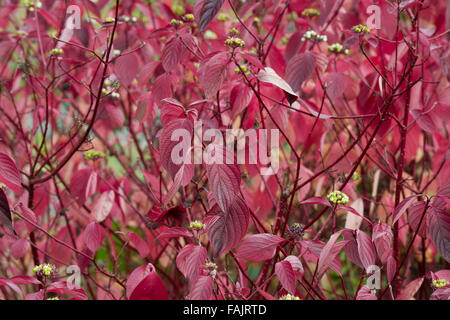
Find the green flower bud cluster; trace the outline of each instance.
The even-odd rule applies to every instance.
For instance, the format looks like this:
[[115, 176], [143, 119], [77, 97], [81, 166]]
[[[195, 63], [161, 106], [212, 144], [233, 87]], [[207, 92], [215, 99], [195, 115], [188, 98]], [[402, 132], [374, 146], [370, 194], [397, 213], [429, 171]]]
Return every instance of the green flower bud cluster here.
[[315, 32], [316, 31], [310, 30], [303, 35], [303, 36], [301, 40], [303, 42], [308, 40], [318, 42], [326, 42], [327, 40], [327, 36], [325, 35], [320, 35]]
[[0, 183], [0, 189], [2, 190], [6, 190], [7, 188], [7, 187], [4, 183]]
[[332, 203], [337, 204], [345, 204], [349, 202], [349, 198], [345, 193], [336, 190], [331, 192], [327, 195], [327, 199]]
[[33, 12], [34, 12], [36, 6], [38, 9], [42, 7], [42, 3], [40, 1], [24, 0], [23, 3], [26, 8], [27, 6], [28, 11]]
[[190, 22], [194, 21], [195, 18], [193, 14], [186, 14], [183, 18], [185, 21]]
[[134, 16], [130, 18], [129, 16], [123, 16], [121, 17], [122, 21], [123, 21], [127, 23], [133, 23], [137, 22], [138, 18], [137, 20], [137, 17], [134, 17]]
[[226, 14], [222, 13], [219, 13], [217, 18], [218, 18], [219, 21], [224, 22], [230, 19], [230, 17]]
[[56, 268], [54, 265], [50, 264], [40, 264], [42, 265], [35, 266], [32, 271], [38, 275], [39, 276], [49, 277], [54, 276], [57, 272]]
[[178, 16], [181, 16], [185, 14], [185, 10], [183, 6], [176, 4], [172, 6], [172, 9], [171, 7], [173, 13]]
[[286, 294], [288, 295], [285, 295], [279, 298], [279, 300], [302, 300], [298, 297], [290, 294]]
[[50, 55], [54, 56], [55, 55], [59, 55], [63, 54], [63, 49], [61, 48], [55, 48], [50, 50]]
[[84, 153], [85, 160], [86, 159], [96, 160], [101, 158], [105, 158], [105, 154], [103, 152], [95, 150], [89, 150], [85, 152]]
[[450, 285], [450, 282], [445, 279], [440, 279], [438, 280], [433, 280], [433, 282], [432, 282], [434, 287], [436, 288], [440, 288], [445, 287]]
[[114, 91], [112, 90], [114, 89], [108, 88], [110, 89], [106, 88], [102, 88], [102, 93], [105, 95], [111, 95], [111, 97], [116, 98], [120, 98], [120, 94]]
[[233, 37], [232, 38], [228, 38], [225, 42], [226, 45], [232, 48], [244, 47], [245, 43], [242, 39]]
[[115, 18], [111, 17], [108, 17], [102, 22], [107, 23], [111, 23], [115, 21]]
[[172, 19], [170, 23], [170, 24], [176, 28], [180, 27], [184, 25], [184, 22], [180, 20], [174, 19]]
[[370, 30], [365, 26], [361, 24], [357, 25], [352, 28], [353, 32], [361, 34], [362, 33], [370, 33]]
[[198, 231], [206, 229], [206, 225], [201, 222], [197, 220], [192, 222], [191, 222], [189, 227], [194, 230], [197, 230]]
[[49, 297], [51, 298], [47, 298], [46, 300], [61, 300], [57, 297]]
[[302, 16], [307, 17], [309, 17], [320, 16], [320, 12], [317, 10], [312, 8], [308, 8], [302, 11]]
[[235, 28], [232, 28], [228, 33], [231, 37], [239, 35], [239, 31]]
[[339, 43], [335, 43], [329, 46], [328, 45], [328, 50], [336, 54], [343, 54], [341, 53], [348, 55], [350, 52], [350, 50], [348, 49], [343, 50], [343, 46]]
[[248, 71], [248, 69], [246, 65], [241, 65], [239, 69], [239, 67], [236, 67], [234, 71], [236, 72], [234, 73], [241, 73], [241, 69], [243, 73], [247, 73]]

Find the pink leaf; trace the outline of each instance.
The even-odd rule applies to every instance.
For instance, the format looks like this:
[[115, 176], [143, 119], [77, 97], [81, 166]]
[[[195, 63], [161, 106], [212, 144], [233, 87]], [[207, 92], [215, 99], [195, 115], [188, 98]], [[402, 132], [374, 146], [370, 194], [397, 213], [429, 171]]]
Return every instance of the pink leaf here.
[[37, 228], [33, 225], [37, 225], [37, 219], [35, 213], [21, 202], [19, 202], [19, 203], [16, 207], [16, 211], [22, 216], [25, 221], [25, 225], [27, 229], [30, 233], [34, 231]]
[[260, 262], [271, 259], [275, 255], [276, 247], [285, 240], [278, 236], [267, 233], [263, 233], [250, 236], [243, 240], [238, 250], [237, 257], [256, 262]]
[[317, 281], [321, 279], [323, 275], [330, 266], [333, 261], [348, 242], [344, 240], [345, 241], [336, 242], [342, 232], [338, 232], [333, 234], [320, 253], [318, 264]]
[[389, 256], [387, 259], [387, 272], [386, 270], [387, 275], [387, 279], [390, 284], [394, 278], [395, 274], [397, 270], [397, 263], [394, 257], [393, 256]]
[[183, 106], [180, 102], [175, 99], [171, 98], [166, 98], [161, 100], [161, 122], [164, 128], [165, 127], [173, 120], [178, 119], [185, 119], [185, 111]]
[[393, 235], [391, 228], [388, 224], [380, 222], [380, 223], [373, 226], [372, 236], [372, 240], [375, 245], [378, 255], [383, 264], [386, 263], [387, 259], [392, 251], [391, 246]]
[[0, 183], [4, 183], [8, 187], [18, 194], [21, 190], [21, 178], [20, 173], [13, 160], [7, 154], [0, 152]]
[[406, 287], [402, 289], [399, 295], [397, 296], [396, 300], [415, 300], [414, 297], [417, 292], [420, 288], [421, 287], [424, 280], [424, 276], [420, 278], [416, 279], [409, 283]]
[[230, 93], [230, 100], [231, 108], [233, 112], [233, 116], [245, 110], [249, 104], [253, 96], [253, 92], [251, 88], [250, 88], [246, 85], [242, 83], [240, 83], [233, 87]]
[[96, 222], [91, 222], [86, 228], [84, 232], [84, 238], [87, 248], [93, 252], [96, 252], [101, 245], [101, 243], [103, 239], [104, 234], [104, 230], [102, 226]]
[[374, 244], [372, 242], [371, 238], [365, 233], [360, 230], [356, 230], [356, 238], [358, 249], [359, 256], [362, 264], [366, 270], [371, 266], [375, 265], [376, 259], [376, 253]]
[[103, 192], [96, 200], [93, 207], [91, 211], [92, 216], [94, 217], [97, 222], [101, 222], [105, 220], [108, 216], [110, 213], [112, 209], [114, 204], [115, 194], [113, 190]]
[[170, 72], [174, 70], [177, 65], [181, 62], [183, 54], [183, 49], [184, 49], [183, 45], [178, 37], [174, 36], [174, 37], [167, 41], [161, 58], [163, 67], [166, 72]]
[[81, 206], [85, 203], [88, 198], [92, 196], [95, 192], [97, 187], [97, 174], [90, 168], [85, 168], [75, 172], [72, 177], [70, 183], [70, 190], [76, 199], [77, 203]]
[[175, 227], [162, 231], [164, 232], [161, 232], [157, 238], [157, 239], [162, 240], [174, 238], [183, 237], [191, 237], [193, 236], [191, 232], [182, 227]]
[[285, 76], [286, 80], [292, 88], [296, 93], [301, 87], [304, 81], [308, 79], [312, 74], [314, 70], [316, 58], [313, 52], [308, 51], [306, 52], [297, 54], [291, 59], [289, 61], [286, 67], [286, 72]]
[[190, 300], [209, 300], [211, 299], [214, 281], [212, 277], [210, 276], [200, 276], [195, 282], [192, 287], [190, 291], [190, 295], [189, 296]]
[[406, 211], [412, 204], [420, 195], [413, 195], [406, 198], [400, 203], [398, 205], [395, 209], [394, 212], [392, 220], [392, 225], [394, 225], [398, 220]]
[[176, 260], [176, 264], [178, 268], [189, 281], [191, 283], [196, 281], [200, 274], [200, 268], [205, 264], [207, 257], [207, 253], [205, 248], [201, 246], [197, 246], [192, 244], [187, 244], [178, 254]]
[[364, 285], [358, 292], [356, 299], [357, 300], [377, 300], [376, 294], [375, 296], [367, 285]]
[[137, 56], [133, 53], [129, 53], [118, 57], [115, 63], [114, 69], [116, 74], [122, 85], [126, 87], [130, 85], [137, 74], [139, 66], [138, 65], [138, 61]]
[[296, 288], [296, 277], [294, 271], [290, 262], [288, 261], [281, 261], [275, 264], [275, 272], [277, 276], [278, 276], [283, 287], [287, 291], [291, 294], [295, 294]]
[[199, 81], [205, 92], [206, 97], [209, 99], [215, 97], [217, 92], [219, 91], [227, 75], [228, 60], [226, 52], [221, 52], [217, 54], [202, 62], [199, 68], [199, 74], [200, 72]]
[[14, 259], [18, 259], [22, 258], [25, 254], [30, 248], [30, 245], [27, 239], [21, 238], [23, 239], [15, 240], [11, 247], [11, 255], [12, 255]]
[[204, 221], [207, 226], [208, 233], [213, 250], [213, 256], [215, 257], [234, 248], [245, 235], [247, 231], [249, 222], [249, 210], [244, 200], [238, 195], [234, 197], [228, 210], [224, 212], [216, 205], [211, 209]]
[[413, 109], [409, 111], [413, 117], [417, 122], [420, 128], [426, 132], [431, 133], [433, 133], [437, 131], [436, 126], [433, 120], [429, 114], [423, 112], [423, 110], [417, 109]]
[[288, 261], [291, 265], [296, 277], [296, 279], [300, 279], [303, 277], [304, 271], [303, 266], [301, 262], [298, 257], [292, 255], [285, 257], [284, 261]]
[[68, 282], [64, 281], [57, 281], [59, 282], [54, 282], [47, 288], [47, 292], [51, 292], [56, 293], [59, 295], [68, 294], [72, 296], [74, 301], [75, 300], [88, 300], [88, 298], [84, 290], [83, 289], [76, 286], [72, 283], [69, 284]]
[[326, 199], [321, 197], [313, 197], [302, 201], [300, 204], [319, 204], [324, 205], [330, 207], [332, 207], [331, 206], [330, 202]]
[[429, 218], [429, 233], [434, 244], [436, 248], [443, 258], [448, 262], [450, 262], [450, 214], [445, 210], [434, 207], [431, 211]]
[[8, 200], [2, 188], [0, 188], [0, 220], [14, 233], [15, 233], [12, 222], [12, 218]]
[[[239, 166], [234, 159], [234, 153], [226, 147], [213, 143], [208, 146], [208, 150], [214, 150], [208, 153], [217, 160], [210, 164], [206, 163], [207, 177], [213, 193], [219, 207], [225, 212], [227, 212], [235, 197], [239, 192], [240, 188], [241, 174]], [[233, 159], [233, 164], [227, 164], [227, 159]]]
[[345, 252], [350, 261], [357, 265], [361, 268], [364, 268], [363, 264], [361, 261], [360, 256], [358, 250], [358, 246], [355, 235], [354, 236], [354, 231], [349, 229], [344, 229], [342, 233], [343, 235], [343, 239], [347, 241], [349, 241], [348, 242], [344, 249]]
[[416, 203], [409, 209], [408, 220], [408, 221], [411, 227], [414, 232], [418, 229], [420, 222], [420, 228], [418, 232], [418, 236], [419, 234], [424, 239], [427, 235], [428, 226], [427, 228], [428, 214], [428, 210], [425, 212], [426, 201], [420, 201]]
[[146, 241], [145, 241], [140, 237], [134, 233], [131, 233], [129, 238], [130, 242], [136, 249], [143, 258], [146, 258], [150, 253], [150, 249]]

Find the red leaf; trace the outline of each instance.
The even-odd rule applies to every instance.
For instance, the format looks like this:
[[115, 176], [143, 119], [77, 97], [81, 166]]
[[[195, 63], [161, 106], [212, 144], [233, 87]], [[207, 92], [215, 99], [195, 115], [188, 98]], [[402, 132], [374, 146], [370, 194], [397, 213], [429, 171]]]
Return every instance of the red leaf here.
[[406, 198], [400, 203], [398, 205], [395, 209], [394, 212], [392, 220], [392, 225], [394, 225], [398, 220], [406, 211], [412, 204], [420, 195], [413, 195]]
[[364, 285], [358, 292], [356, 299], [357, 300], [377, 300], [376, 294], [375, 296], [367, 285]]
[[87, 248], [93, 252], [96, 252], [101, 245], [102, 239], [103, 241], [104, 231], [103, 227], [99, 224], [95, 222], [91, 222], [86, 228], [84, 232], [84, 240], [87, 247]]
[[424, 276], [420, 278], [416, 279], [409, 283], [405, 288], [401, 290], [400, 294], [397, 296], [396, 300], [415, 300], [414, 297], [417, 292], [421, 286], [424, 280]]
[[346, 89], [347, 83], [347, 79], [345, 75], [340, 73], [332, 73], [327, 76], [327, 78], [325, 82], [326, 87], [326, 91], [331, 100], [335, 100], [341, 97], [344, 92]]
[[215, 257], [234, 248], [245, 235], [247, 231], [249, 222], [249, 210], [244, 200], [238, 195], [234, 197], [228, 210], [224, 212], [216, 205], [211, 209], [204, 221], [207, 226], [208, 233], [213, 250], [213, 256]]
[[[240, 188], [241, 174], [239, 166], [234, 159], [234, 155], [232, 151], [223, 146], [214, 143], [207, 146], [206, 153], [213, 159], [205, 160], [208, 180], [217, 203], [222, 210], [222, 211], [227, 212], [233, 202], [235, 197], [239, 192]], [[227, 159], [233, 159], [233, 164], [227, 164]], [[213, 162], [210, 164], [207, 162]]]
[[267, 67], [263, 70], [260, 70], [257, 76], [259, 81], [269, 83], [276, 86], [284, 91], [293, 97], [298, 97], [298, 96], [290, 85], [277, 74], [272, 68]]
[[198, 278], [200, 274], [200, 268], [205, 264], [207, 257], [207, 253], [205, 248], [201, 246], [197, 246], [192, 244], [187, 244], [178, 254], [176, 260], [176, 264], [178, 268], [188, 280], [191, 283], [195, 282]]
[[250, 88], [246, 85], [242, 83], [240, 83], [233, 87], [230, 93], [230, 102], [233, 115], [235, 115], [245, 110], [249, 104], [253, 96], [253, 92], [251, 88]]
[[161, 58], [163, 67], [166, 72], [172, 72], [176, 66], [181, 62], [183, 54], [183, 45], [178, 37], [175, 36], [166, 42], [164, 50]]
[[237, 257], [256, 262], [260, 262], [271, 259], [275, 254], [276, 248], [278, 244], [284, 241], [284, 239], [278, 236], [267, 233], [263, 233], [250, 236], [243, 240], [238, 250]]
[[440, 209], [434, 207], [431, 211], [429, 218], [429, 233], [434, 244], [436, 248], [444, 259], [448, 262], [450, 262], [450, 214], [446, 210]]
[[301, 202], [300, 204], [319, 204], [324, 205], [330, 207], [332, 207], [331, 206], [330, 202], [326, 199], [321, 197], [312, 197], [314, 198], [310, 198]]
[[[417, 229], [422, 218], [422, 220], [421, 225], [419, 230], [418, 233], [422, 238], [426, 238], [427, 234], [428, 226], [427, 228], [428, 212], [428, 208], [426, 213], [425, 210], [426, 202], [424, 201], [420, 201], [416, 203], [409, 209], [408, 220], [408, 221], [414, 233]], [[424, 216], [423, 218], [421, 217]]]
[[339, 253], [348, 242], [344, 240], [345, 241], [335, 242], [341, 234], [341, 230], [331, 236], [329, 240], [323, 248], [320, 254], [318, 263], [317, 282], [321, 279], [323, 275], [330, 266], [333, 261], [338, 255]]
[[164, 99], [172, 96], [172, 91], [171, 87], [173, 79], [173, 78], [174, 77], [167, 73], [165, 73], [156, 77], [152, 88], [152, 96], [154, 103], [159, 106], [160, 105], [162, 100]]
[[24, 275], [21, 275], [17, 276], [13, 276], [15, 277], [8, 279], [15, 284], [20, 285], [37, 284], [41, 284], [41, 282], [34, 277], [32, 277]]
[[296, 276], [296, 279], [300, 279], [303, 277], [304, 271], [303, 266], [301, 262], [298, 257], [294, 256], [290, 255], [292, 256], [287, 256], [284, 260], [289, 262], [291, 265], [294, 272]]
[[134, 233], [131, 233], [129, 238], [130, 242], [133, 246], [138, 251], [141, 256], [141, 257], [146, 258], [150, 253], [150, 249], [146, 241], [145, 241], [140, 237]]
[[174, 227], [163, 231], [159, 235], [156, 239], [162, 240], [180, 237], [191, 237], [193, 236], [191, 232], [182, 227]]
[[0, 188], [0, 220], [14, 233], [16, 232], [15, 231], [12, 224], [12, 218], [8, 200], [2, 188]]
[[19, 202], [19, 203], [16, 207], [16, 211], [23, 217], [25, 221], [25, 225], [29, 233], [33, 232], [36, 228], [34, 225], [37, 225], [37, 219], [35, 214], [31, 209], [27, 207], [21, 202]]
[[373, 226], [372, 236], [372, 240], [375, 245], [378, 255], [383, 264], [386, 263], [387, 259], [391, 254], [392, 249], [391, 248], [391, 243], [393, 236], [391, 228], [388, 224], [380, 222], [380, 223]]
[[15, 258], [13, 259], [18, 259], [22, 258], [29, 249], [30, 247], [30, 245], [27, 239], [22, 238], [22, 239], [17, 240], [12, 244], [11, 249], [11, 255]]
[[195, 282], [192, 287], [189, 296], [190, 300], [209, 300], [211, 299], [214, 281], [212, 277], [210, 276], [200, 276]]
[[130, 85], [136, 76], [139, 69], [137, 56], [133, 53], [129, 53], [118, 57], [115, 63], [114, 69], [116, 74], [122, 85], [126, 87]]
[[195, 16], [197, 17], [198, 15], [198, 23], [200, 31], [203, 31], [206, 27], [212, 20], [217, 13], [218, 13], [222, 6], [225, 0], [200, 0], [202, 1], [197, 1], [196, 6], [196, 10]]
[[57, 281], [59, 282], [54, 282], [49, 286], [48, 286], [46, 291], [49, 292], [57, 293], [59, 295], [68, 294], [72, 296], [74, 301], [75, 300], [88, 300], [88, 298], [85, 292], [82, 288], [76, 287], [74, 284], [70, 283], [70, 284], [65, 281]]
[[358, 250], [358, 246], [355, 235], [354, 236], [354, 231], [349, 229], [344, 229], [342, 233], [343, 235], [343, 239], [349, 242], [347, 244], [344, 248], [345, 253], [348, 258], [355, 264], [362, 268], [364, 268], [363, 264], [361, 261], [360, 256]]
[[206, 97], [209, 99], [215, 97], [217, 92], [219, 91], [227, 75], [227, 68], [229, 60], [226, 52], [221, 52], [217, 54], [202, 62], [199, 68], [199, 81], [205, 92]]
[[315, 56], [312, 52], [308, 51], [306, 52], [297, 54], [291, 59], [289, 61], [286, 67], [286, 72], [285, 76], [286, 80], [292, 88], [296, 93], [301, 87], [304, 81], [309, 78], [312, 74], [314, 70], [315, 66]]
[[173, 183], [167, 193], [164, 203], [166, 205], [173, 197], [176, 193], [180, 187], [184, 187], [189, 184], [192, 179], [194, 175], [194, 164], [190, 163], [191, 153], [191, 147], [186, 155], [186, 159], [181, 165], [179, 169], [174, 178]]
[[361, 260], [361, 262], [365, 269], [367, 270], [370, 266], [375, 265], [376, 259], [376, 253], [374, 244], [372, 242], [371, 238], [365, 233], [357, 229], [356, 234], [356, 238], [358, 249], [359, 256]]
[[426, 132], [431, 133], [433, 133], [437, 131], [436, 126], [433, 120], [429, 114], [423, 112], [423, 110], [417, 109], [413, 109], [409, 111], [413, 117], [417, 122], [420, 128]]
[[393, 256], [389, 256], [387, 259], [387, 272], [386, 270], [387, 275], [387, 279], [390, 284], [394, 278], [395, 274], [397, 270], [397, 264], [395, 259]]
[[[325, 246], [325, 243], [319, 240], [302, 240], [301, 243], [302, 249], [307, 249], [306, 253], [307, 252], [312, 252], [313, 256], [314, 256], [315, 260], [309, 259], [316, 263], [318, 262], [319, 257]], [[341, 264], [338, 256], [336, 256], [332, 262], [330, 264], [330, 269], [331, 269], [336, 272], [336, 273], [341, 274]], [[301, 251], [303, 256], [305, 252], [305, 251]]]
[[296, 288], [296, 277], [294, 271], [290, 262], [288, 261], [281, 261], [275, 264], [275, 272], [277, 276], [278, 276], [283, 287], [287, 291], [291, 294], [295, 294]]
[[[169, 123], [166, 127], [163, 128], [159, 141], [160, 141], [160, 149], [161, 159], [163, 166], [169, 173], [173, 180], [179, 170], [184, 160], [182, 160], [177, 163], [176, 159], [186, 159], [187, 152], [190, 150], [191, 144], [191, 139], [193, 132], [193, 126], [191, 121], [186, 119], [175, 119]], [[184, 155], [179, 155], [181, 150]]]
[[75, 173], [73, 175], [70, 182], [70, 190], [79, 205], [82, 206], [86, 201], [90, 197], [95, 193], [97, 186], [97, 175], [90, 167], [79, 170]]
[[8, 187], [17, 193], [21, 193], [21, 178], [20, 173], [14, 162], [7, 154], [0, 152], [0, 183], [4, 183]]
[[92, 209], [91, 214], [97, 222], [101, 222], [105, 220], [107, 218], [111, 211], [113, 207], [114, 203], [115, 195], [114, 191], [110, 190], [110, 191], [103, 192], [95, 201], [94, 205]]
[[161, 100], [161, 122], [164, 128], [165, 127], [173, 120], [178, 119], [185, 119], [185, 111], [183, 106], [180, 102], [175, 99], [171, 98], [166, 98]]
[[163, 282], [156, 272], [153, 265], [149, 263], [150, 264], [136, 268], [131, 274], [127, 281], [126, 288], [126, 295], [129, 300], [168, 300], [168, 294]]

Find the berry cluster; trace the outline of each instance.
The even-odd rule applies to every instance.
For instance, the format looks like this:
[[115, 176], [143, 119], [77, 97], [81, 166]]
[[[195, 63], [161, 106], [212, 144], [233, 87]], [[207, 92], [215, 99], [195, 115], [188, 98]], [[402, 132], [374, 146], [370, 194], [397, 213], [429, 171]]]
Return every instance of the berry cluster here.
[[184, 25], [184, 22], [180, 20], [174, 19], [172, 19], [170, 23], [170, 24], [176, 28], [180, 27]]
[[336, 190], [331, 192], [327, 195], [327, 199], [332, 203], [337, 204], [345, 204], [349, 202], [349, 198], [345, 193]]
[[309, 40], [309, 41], [318, 42], [326, 42], [327, 40], [327, 36], [325, 35], [320, 35], [315, 32], [316, 31], [310, 30], [303, 35], [301, 41], [304, 41], [302, 42]]
[[194, 17], [195, 18], [193, 14], [186, 14], [183, 18], [185, 21], [190, 22], [194, 21]]
[[238, 67], [235, 68], [235, 73], [241, 73], [241, 72], [245, 73], [249, 70], [248, 69], [245, 65], [241, 65], [240, 68]]
[[304, 234], [304, 226], [298, 223], [294, 223], [294, 224], [290, 226], [288, 230], [286, 232], [288, 239], [293, 240], [299, 240]]
[[131, 17], [131, 18], [127, 16], [123, 16], [122, 15], [121, 20], [127, 23], [133, 23], [137, 22], [137, 17]]

